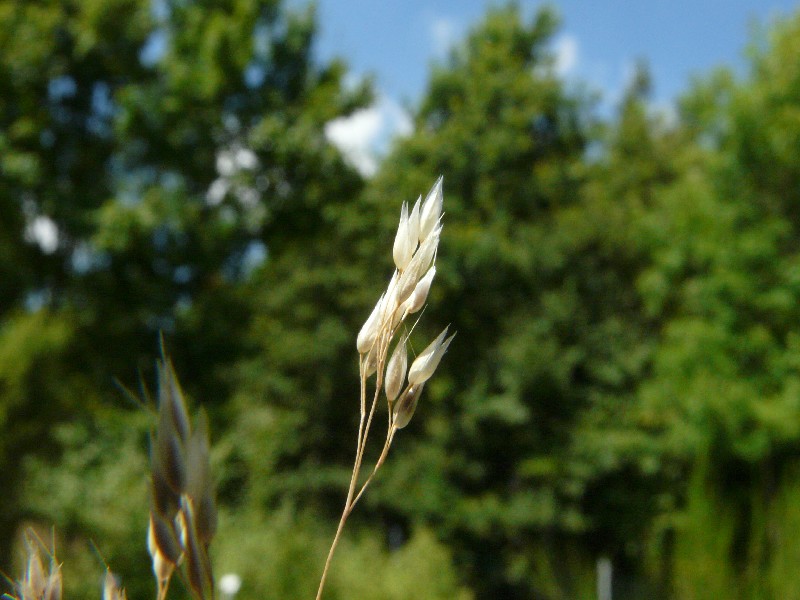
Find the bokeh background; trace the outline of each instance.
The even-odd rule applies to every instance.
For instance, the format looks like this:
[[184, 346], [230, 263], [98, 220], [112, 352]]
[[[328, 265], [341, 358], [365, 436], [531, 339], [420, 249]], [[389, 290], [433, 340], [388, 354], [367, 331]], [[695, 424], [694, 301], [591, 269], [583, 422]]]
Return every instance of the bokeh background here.
[[563, 599], [596, 597], [598, 566], [612, 565], [614, 599], [800, 599], [800, 11], [788, 3], [650, 3], [652, 10], [615, 2], [505, 5], [438, 3], [423, 11], [417, 3], [322, 2], [318, 5], [270, 0], [0, 0], [0, 569], [12, 576], [20, 572], [20, 533], [28, 526], [55, 538], [69, 598], [98, 597], [105, 562], [119, 574], [131, 598], [154, 597], [146, 544], [148, 448], [153, 417], [125, 393], [152, 387], [161, 334], [194, 410], [203, 405], [210, 417], [221, 526], [212, 550], [215, 571], [242, 577], [238, 600], [312, 598], [348, 485], [358, 419], [356, 334], [391, 274], [391, 246], [402, 201], [412, 201], [443, 174], [446, 218], [429, 306], [412, 339], [417, 351], [448, 322], [459, 332], [408, 428], [402, 431], [379, 478], [351, 518], [333, 564], [326, 599]]

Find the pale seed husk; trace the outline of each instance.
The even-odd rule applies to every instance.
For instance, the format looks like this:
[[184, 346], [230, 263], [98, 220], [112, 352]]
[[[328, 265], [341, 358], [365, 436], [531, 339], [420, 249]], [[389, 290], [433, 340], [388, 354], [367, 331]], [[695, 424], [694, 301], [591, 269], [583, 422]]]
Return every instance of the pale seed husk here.
[[401, 429], [407, 426], [413, 416], [417, 406], [419, 398], [424, 387], [424, 384], [414, 386], [412, 385], [408, 386], [397, 402], [394, 408], [393, 420], [393, 424], [397, 429]]

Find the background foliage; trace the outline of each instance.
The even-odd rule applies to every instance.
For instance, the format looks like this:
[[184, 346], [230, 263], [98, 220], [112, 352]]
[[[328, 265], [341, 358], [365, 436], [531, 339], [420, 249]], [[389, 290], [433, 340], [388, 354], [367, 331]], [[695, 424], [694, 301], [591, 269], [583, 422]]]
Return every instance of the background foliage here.
[[550, 49], [558, 18], [546, 8], [527, 21], [514, 5], [494, 9], [433, 69], [410, 136], [398, 141], [375, 177], [365, 182], [325, 137], [325, 124], [371, 102], [370, 82], [345, 85], [346, 65], [319, 62], [314, 55], [315, 13], [273, 0], [30, 0], [0, 0], [0, 474], [0, 570], [14, 573], [14, 547], [23, 526], [56, 527], [69, 595], [95, 596], [104, 559], [122, 577], [131, 597], [148, 597], [153, 588], [144, 544], [149, 413], [130, 403], [113, 381], [132, 387], [151, 380], [161, 330], [188, 394], [210, 412], [221, 517], [214, 558], [218, 574], [234, 570], [245, 579], [240, 598], [311, 597], [346, 491], [357, 421], [356, 333], [390, 273], [390, 246], [401, 200], [412, 200], [443, 173], [447, 219], [425, 331], [414, 332], [415, 348], [448, 321], [460, 332], [378, 481], [352, 518], [327, 591], [330, 598], [572, 598], [592, 595], [596, 559], [610, 556], [615, 568], [615, 598], [800, 598], [800, 463], [800, 14], [775, 23], [752, 40], [745, 77], [721, 69], [693, 82], [671, 116], [651, 109], [647, 68], [641, 66], [613, 116], [601, 117], [589, 91], [558, 79]]

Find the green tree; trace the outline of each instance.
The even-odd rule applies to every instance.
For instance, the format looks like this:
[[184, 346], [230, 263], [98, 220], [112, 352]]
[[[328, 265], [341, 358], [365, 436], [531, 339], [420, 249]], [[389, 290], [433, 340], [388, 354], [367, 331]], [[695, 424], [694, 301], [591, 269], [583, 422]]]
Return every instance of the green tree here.
[[[675, 576], [681, 598], [710, 598], [715, 588], [737, 590], [738, 597], [797, 597], [797, 578], [768, 577], [767, 573], [779, 571], [798, 546], [785, 536], [797, 516], [786, 511], [786, 499], [797, 492], [791, 474], [795, 473], [800, 432], [800, 404], [798, 400], [798, 256], [797, 191], [800, 180], [800, 162], [795, 151], [800, 135], [800, 72], [798, 68], [800, 15], [774, 24], [752, 48], [750, 73], [741, 81], [725, 70], [697, 83], [682, 103], [682, 120], [693, 137], [695, 151], [678, 182], [660, 198], [658, 226], [652, 229], [653, 263], [641, 282], [649, 307], [661, 313], [662, 328], [651, 377], [641, 385], [642, 417], [654, 431], [662, 452], [693, 473], [688, 491], [676, 483], [674, 492], [687, 495], [685, 515], [678, 516]], [[713, 542], [717, 532], [701, 516], [714, 509], [728, 534]], [[716, 568], [720, 561], [727, 562], [725, 570]]]
[[0, 567], [8, 571], [10, 542], [19, 519], [40, 517], [19, 503], [19, 477], [26, 454], [37, 453], [56, 458], [61, 445], [51, 434], [54, 423], [69, 418], [91, 419], [99, 408], [120, 398], [111, 378], [134, 383], [139, 369], [150, 370], [159, 331], [167, 333], [188, 391], [204, 401], [218, 421], [230, 389], [226, 369], [249, 349], [245, 333], [252, 303], [245, 282], [261, 260], [327, 242], [326, 213], [358, 193], [362, 179], [324, 138], [324, 123], [353, 111], [370, 99], [369, 86], [343, 87], [343, 63], [318, 64], [312, 53], [315, 30], [313, 9], [288, 10], [277, 0], [221, 0], [214, 2], [127, 0], [39, 0], [23, 2], [0, 1], [0, 204], [4, 217], [0, 230], [3, 278], [0, 294], [0, 463], [4, 484], [0, 510]]

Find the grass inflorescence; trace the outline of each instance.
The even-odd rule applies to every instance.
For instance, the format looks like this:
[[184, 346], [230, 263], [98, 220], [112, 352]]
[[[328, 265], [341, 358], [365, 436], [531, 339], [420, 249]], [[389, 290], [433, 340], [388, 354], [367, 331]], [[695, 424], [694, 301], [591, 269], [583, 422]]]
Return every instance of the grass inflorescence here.
[[[359, 356], [360, 390], [360, 418], [357, 439], [356, 455], [344, 508], [324, 566], [316, 599], [321, 599], [333, 556], [348, 517], [387, 457], [397, 432], [409, 423], [414, 414], [425, 384], [433, 374], [455, 335], [447, 336], [447, 327], [417, 356], [408, 369], [408, 318], [421, 310], [425, 304], [436, 272], [435, 264], [442, 227], [442, 180], [440, 176], [423, 201], [420, 196], [411, 209], [404, 202], [392, 251], [395, 269], [388, 285], [360, 330], [356, 343]], [[382, 391], [388, 405], [388, 424], [383, 448], [371, 471], [362, 484], [358, 481], [373, 420]], [[369, 403], [369, 382], [374, 374], [375, 378]]]

